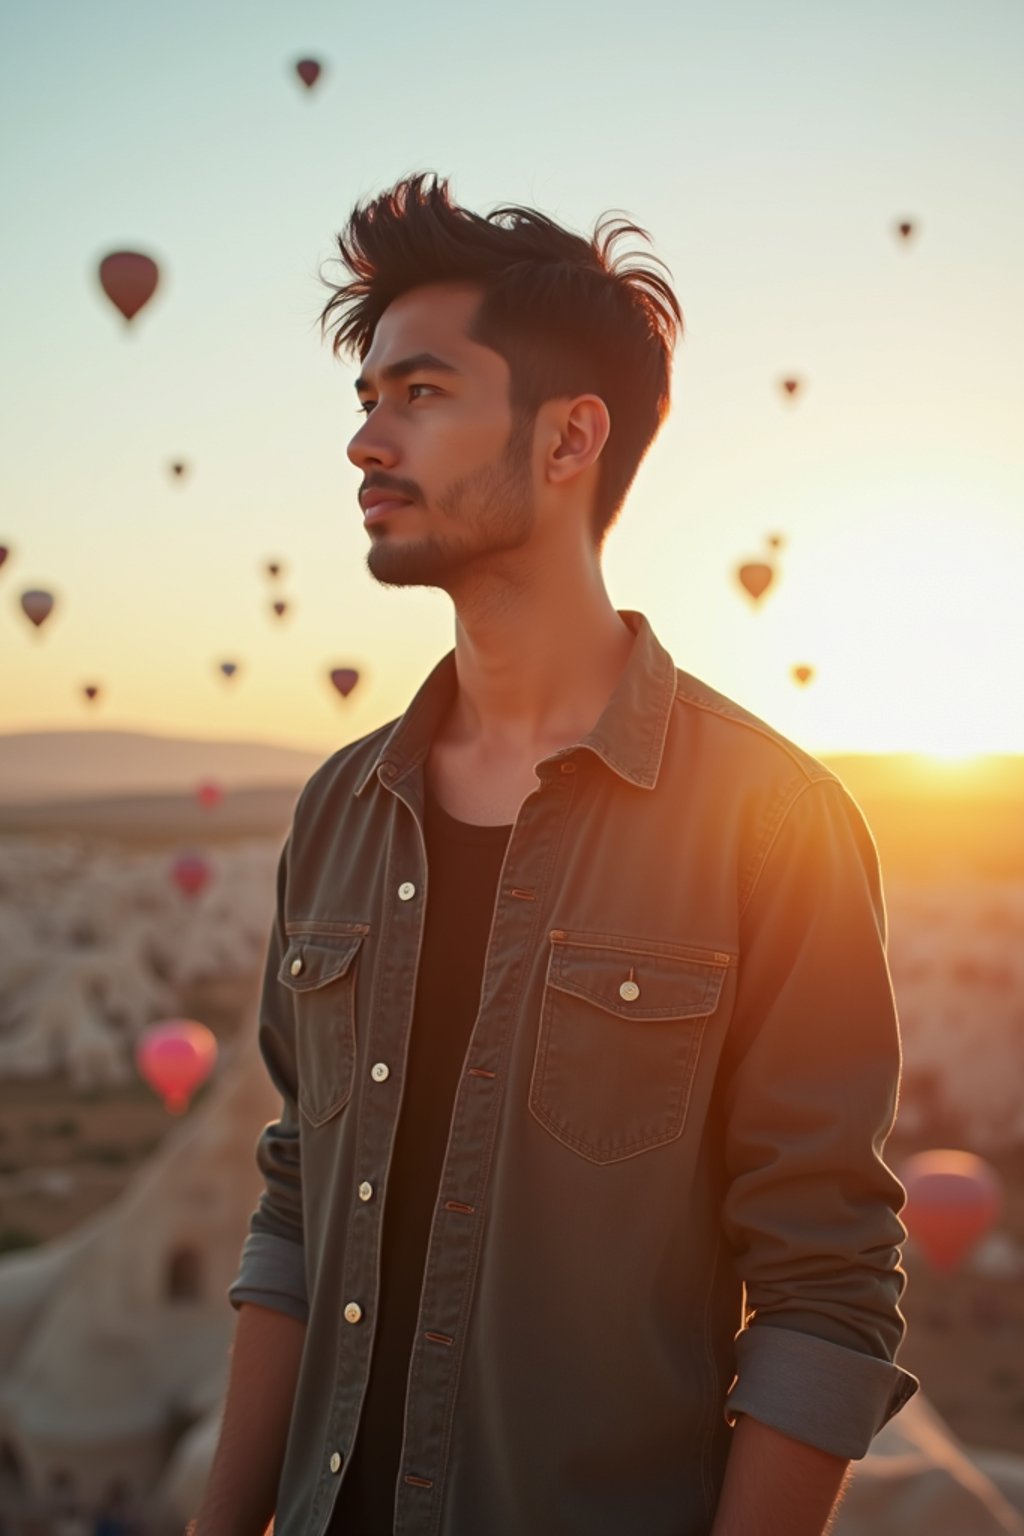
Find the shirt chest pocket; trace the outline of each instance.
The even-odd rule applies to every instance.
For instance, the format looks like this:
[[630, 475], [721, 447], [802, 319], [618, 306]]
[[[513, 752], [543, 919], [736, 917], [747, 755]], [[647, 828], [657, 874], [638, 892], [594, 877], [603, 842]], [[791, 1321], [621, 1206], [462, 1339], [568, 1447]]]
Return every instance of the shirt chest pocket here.
[[529, 1099], [531, 1113], [560, 1142], [592, 1162], [607, 1163], [631, 1157], [677, 1138], [682, 1134], [705, 1027], [718, 1006], [729, 960], [728, 955], [679, 946], [677, 953], [648, 952], [638, 943], [553, 931]]
[[366, 930], [336, 936], [296, 933], [291, 935], [278, 972], [278, 979], [293, 995], [297, 1076], [297, 1100], [300, 1111], [311, 1124], [319, 1126], [340, 1112], [351, 1098], [355, 1069], [355, 992], [359, 953]]

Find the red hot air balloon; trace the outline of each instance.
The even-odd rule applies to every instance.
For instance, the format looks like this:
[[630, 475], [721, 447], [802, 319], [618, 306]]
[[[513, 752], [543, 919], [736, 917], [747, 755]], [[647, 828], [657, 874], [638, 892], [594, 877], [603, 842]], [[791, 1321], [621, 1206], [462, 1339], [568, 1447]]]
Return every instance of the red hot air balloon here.
[[84, 685], [83, 692], [87, 700], [93, 701], [99, 697], [100, 689], [98, 685]]
[[223, 799], [223, 788], [214, 780], [204, 780], [197, 785], [195, 793], [197, 801], [202, 808], [209, 809], [217, 807]]
[[46, 591], [38, 590], [28, 590], [21, 595], [21, 607], [34, 626], [40, 627], [52, 611], [54, 604], [54, 598], [52, 594]]
[[155, 261], [147, 255], [129, 251], [119, 251], [107, 255], [100, 263], [99, 274], [101, 284], [107, 296], [129, 323], [151, 298], [158, 284], [159, 270]]
[[900, 239], [905, 242], [909, 240], [914, 233], [915, 226], [913, 222], [909, 220], [898, 222], [896, 226], [896, 231]]
[[275, 600], [272, 605], [274, 613], [279, 617], [283, 617], [287, 610], [288, 604], [282, 600]]
[[143, 1031], [137, 1039], [134, 1052], [137, 1069], [142, 1077], [161, 1097], [168, 1112], [177, 1115], [185, 1113], [194, 1092], [209, 1076], [217, 1059], [217, 1043], [213, 1033], [204, 1025], [191, 1019], [168, 1019], [154, 1024]]
[[224, 676], [229, 680], [234, 677], [238, 669], [238, 664], [230, 661], [224, 661], [219, 664], [219, 669]]
[[186, 852], [177, 856], [171, 868], [171, 877], [183, 895], [190, 899], [200, 894], [209, 881], [211, 873], [209, 864], [201, 854], [193, 852]]
[[907, 1202], [901, 1214], [908, 1231], [936, 1271], [951, 1271], [970, 1252], [993, 1225], [999, 1214], [1002, 1198], [1001, 1181], [995, 1169], [982, 1158], [965, 1151], [938, 1149], [917, 1154], [909, 1158], [899, 1173], [907, 1192]]
[[814, 677], [814, 667], [804, 664], [792, 666], [792, 675], [797, 682], [802, 685], [806, 685]]
[[5, 564], [10, 552], [9, 547], [0, 544], [0, 569]]
[[313, 59], [304, 59], [297, 62], [295, 66], [296, 72], [306, 87], [310, 90], [315, 85], [321, 73], [321, 66], [319, 62]]
[[755, 602], [759, 601], [770, 585], [774, 577], [774, 570], [772, 566], [763, 562], [749, 562], [738, 567], [737, 573], [740, 583]]
[[785, 399], [794, 400], [803, 387], [803, 383], [799, 378], [793, 377], [781, 379], [780, 384]]
[[359, 679], [358, 671], [348, 668], [339, 668], [330, 671], [330, 680], [334, 687], [343, 697], [347, 697], [356, 685]]

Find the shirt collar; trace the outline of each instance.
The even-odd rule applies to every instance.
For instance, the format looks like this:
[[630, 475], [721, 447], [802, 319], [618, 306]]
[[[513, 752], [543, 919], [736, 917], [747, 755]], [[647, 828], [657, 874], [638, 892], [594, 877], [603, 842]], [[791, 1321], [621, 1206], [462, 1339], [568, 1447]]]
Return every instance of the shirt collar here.
[[[676, 664], [655, 635], [646, 617], [636, 610], [616, 610], [635, 637], [629, 659], [599, 719], [589, 733], [543, 761], [557, 761], [584, 747], [591, 751], [624, 780], [640, 788], [653, 789], [657, 781], [677, 684]], [[457, 685], [454, 649], [437, 663], [386, 737], [378, 753], [354, 791], [360, 796], [374, 776], [386, 786], [394, 785], [425, 760], [435, 733], [454, 699]]]

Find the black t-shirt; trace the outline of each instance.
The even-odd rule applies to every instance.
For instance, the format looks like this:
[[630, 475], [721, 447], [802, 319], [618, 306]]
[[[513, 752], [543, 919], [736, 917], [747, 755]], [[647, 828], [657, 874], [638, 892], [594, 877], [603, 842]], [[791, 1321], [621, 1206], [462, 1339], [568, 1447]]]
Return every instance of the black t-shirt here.
[[475, 826], [450, 817], [427, 790], [424, 825], [428, 867], [427, 905], [404, 1092], [390, 1169], [382, 1234], [381, 1285], [370, 1373], [355, 1444], [328, 1530], [329, 1536], [392, 1536], [394, 1503], [403, 1431], [408, 1367], [419, 1308], [422, 1278], [455, 1095], [479, 1005], [484, 963], [500, 871], [512, 826]]

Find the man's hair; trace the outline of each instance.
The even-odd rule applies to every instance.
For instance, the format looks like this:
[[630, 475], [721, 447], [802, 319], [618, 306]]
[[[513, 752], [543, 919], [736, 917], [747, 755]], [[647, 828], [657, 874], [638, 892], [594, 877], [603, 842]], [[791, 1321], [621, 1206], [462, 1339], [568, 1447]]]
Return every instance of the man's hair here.
[[483, 293], [468, 336], [504, 357], [510, 368], [510, 402], [516, 426], [531, 422], [547, 400], [593, 393], [606, 402], [611, 432], [598, 461], [599, 476], [590, 530], [599, 549], [624, 501], [641, 462], [670, 408], [670, 357], [683, 326], [682, 310], [670, 285], [657, 273], [646, 267], [623, 268], [609, 257], [612, 244], [625, 233], [649, 237], [646, 231], [627, 221], [599, 222], [591, 240], [570, 232], [535, 210], [515, 205], [499, 207], [484, 218], [453, 203], [447, 179], [423, 172], [401, 180], [388, 191], [353, 208], [346, 228], [336, 236], [341, 259], [354, 280], [340, 286], [323, 280], [332, 292], [319, 317], [322, 337], [337, 310], [333, 349], [366, 358], [383, 311], [404, 292], [432, 282], [478, 283]]

